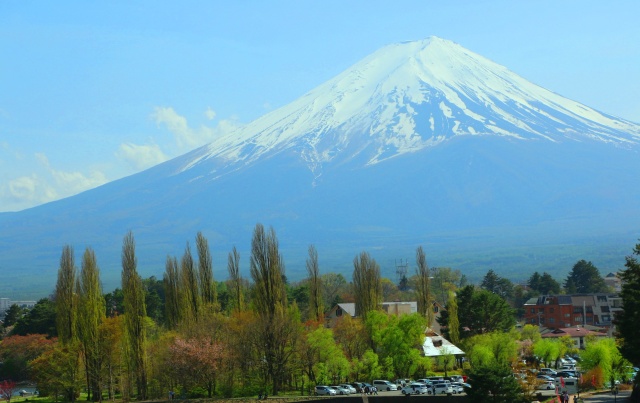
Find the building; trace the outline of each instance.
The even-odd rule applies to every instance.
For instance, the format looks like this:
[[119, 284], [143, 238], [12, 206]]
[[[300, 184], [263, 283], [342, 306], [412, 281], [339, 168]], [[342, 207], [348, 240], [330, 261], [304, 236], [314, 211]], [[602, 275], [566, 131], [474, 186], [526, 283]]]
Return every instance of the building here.
[[610, 273], [605, 276], [604, 280], [606, 285], [610, 287], [617, 293], [621, 292], [621, 287], [622, 283], [620, 278], [614, 273]]
[[[345, 315], [349, 315], [353, 318], [356, 318], [355, 309], [355, 303], [338, 303], [324, 316], [328, 327], [333, 327], [338, 320]], [[405, 314], [416, 313], [417, 311], [417, 301], [404, 302], [395, 301], [391, 302], [382, 302], [382, 310], [388, 314], [397, 316]], [[433, 304], [434, 316], [434, 320], [430, 327], [439, 332], [439, 326], [436, 319], [440, 314], [441, 309], [440, 305], [435, 302]]]
[[4, 316], [4, 314], [11, 306], [15, 304], [22, 308], [32, 308], [36, 305], [36, 301], [12, 301], [11, 299], [7, 298], [0, 298], [0, 316]]
[[611, 330], [615, 313], [622, 310], [622, 298], [616, 294], [599, 293], [597, 294], [553, 295], [542, 296], [528, 300], [524, 305], [524, 319], [526, 324], [532, 324], [552, 329], [567, 328], [579, 326], [595, 326]]
[[445, 355], [454, 355], [457, 359], [466, 354], [465, 352], [431, 329], [427, 329], [423, 346], [423, 354], [427, 357], [435, 357]]
[[575, 348], [584, 349], [586, 345], [586, 336], [607, 337], [607, 334], [590, 330], [580, 327], [573, 327], [571, 328], [559, 328], [547, 333], [543, 334], [541, 338], [559, 338], [569, 336], [574, 343]]

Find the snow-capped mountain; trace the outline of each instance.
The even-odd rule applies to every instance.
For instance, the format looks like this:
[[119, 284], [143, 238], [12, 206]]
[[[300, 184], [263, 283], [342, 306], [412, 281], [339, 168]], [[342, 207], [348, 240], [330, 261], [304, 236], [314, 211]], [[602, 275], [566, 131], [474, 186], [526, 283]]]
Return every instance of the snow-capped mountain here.
[[635, 185], [640, 167], [640, 125], [604, 114], [533, 84], [505, 68], [448, 40], [430, 39], [386, 46], [298, 99], [205, 146], [143, 172], [63, 200], [16, 213], [0, 214], [0, 296], [3, 284], [16, 287], [25, 273], [38, 275], [37, 285], [47, 293], [53, 287], [59, 254], [64, 244], [73, 244], [78, 252], [88, 244], [96, 250], [107, 288], [113, 288], [118, 280], [121, 239], [131, 229], [137, 239], [140, 268], [144, 275], [162, 275], [166, 255], [180, 255], [199, 230], [208, 237], [213, 250], [216, 278], [226, 278], [226, 253], [237, 245], [246, 264], [252, 230], [257, 222], [275, 227], [292, 280], [303, 277], [307, 245], [316, 245], [324, 271], [342, 271], [349, 279], [353, 256], [366, 249], [381, 263], [383, 275], [393, 277], [395, 259], [411, 257], [416, 247], [423, 244], [432, 263], [466, 270], [470, 278], [494, 268], [500, 274], [525, 276], [534, 270], [568, 272], [575, 261], [585, 258], [605, 269], [616, 270], [628, 248], [640, 237], [640, 189]]
[[[320, 176], [324, 164], [358, 159], [365, 164], [375, 164], [388, 159], [434, 146], [458, 136], [496, 135], [521, 139], [559, 142], [592, 139], [624, 147], [636, 146], [640, 141], [640, 126], [602, 113], [533, 84], [505, 68], [450, 41], [434, 37], [425, 40], [386, 46], [299, 99], [253, 122], [242, 129], [216, 141], [196, 152], [194, 158], [185, 165], [185, 169], [211, 158], [223, 161], [222, 167], [246, 165], [283, 150], [292, 150], [302, 157], [311, 171]], [[219, 165], [210, 174], [219, 173]]]

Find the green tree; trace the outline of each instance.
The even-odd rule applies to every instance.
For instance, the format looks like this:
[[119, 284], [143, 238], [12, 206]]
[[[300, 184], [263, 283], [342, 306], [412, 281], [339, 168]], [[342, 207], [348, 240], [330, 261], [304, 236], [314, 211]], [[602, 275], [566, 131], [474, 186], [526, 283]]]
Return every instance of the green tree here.
[[22, 317], [18, 319], [14, 327], [11, 332], [11, 335], [20, 335], [25, 336], [31, 334], [44, 334], [51, 338], [57, 336], [56, 327], [56, 306], [54, 302], [46, 297], [38, 301], [33, 308], [29, 309]]
[[282, 369], [286, 364], [286, 360], [290, 352], [283, 350], [287, 343], [286, 337], [291, 326], [287, 320], [287, 298], [284, 280], [284, 263], [279, 251], [278, 241], [273, 227], [266, 233], [262, 224], [257, 224], [254, 230], [251, 247], [250, 270], [254, 285], [254, 293], [253, 306], [260, 319], [258, 329], [256, 345], [260, 345], [264, 356], [265, 369], [267, 377], [272, 382], [272, 394], [278, 394], [283, 376]]
[[584, 350], [580, 353], [581, 363], [581, 370], [588, 371], [597, 368], [601, 369], [605, 379], [612, 383], [616, 380], [622, 379], [626, 372], [626, 368], [631, 366], [630, 362], [624, 359], [618, 348], [614, 339], [602, 337], [598, 340], [594, 340], [587, 343]]
[[235, 246], [234, 246], [228, 257], [228, 267], [231, 295], [232, 306], [235, 311], [244, 311], [244, 293], [243, 280], [241, 275], [239, 266], [240, 256]]
[[182, 297], [181, 302], [183, 305], [183, 319], [194, 322], [198, 320], [201, 308], [201, 303], [200, 290], [198, 278], [189, 244], [188, 242], [181, 260], [181, 291]]
[[640, 343], [637, 342], [637, 331], [640, 320], [640, 262], [637, 260], [640, 255], [640, 243], [636, 244], [632, 255], [626, 257], [625, 269], [619, 272], [618, 275], [622, 281], [622, 289], [620, 294], [622, 298], [624, 309], [616, 314], [615, 321], [617, 332], [617, 337], [620, 341], [622, 354], [628, 359], [633, 362], [640, 362]]
[[5, 313], [4, 322], [4, 326], [7, 327], [12, 326], [16, 323], [18, 319], [22, 317], [26, 310], [20, 307], [16, 304], [12, 304], [9, 308]]
[[213, 274], [212, 259], [209, 248], [208, 241], [201, 232], [198, 232], [196, 239], [196, 245], [198, 254], [199, 282], [201, 290], [200, 293], [202, 300], [205, 305], [217, 305], [217, 296], [214, 278]]
[[309, 245], [308, 252], [309, 256], [306, 262], [308, 276], [309, 290], [309, 318], [316, 321], [321, 321], [324, 317], [324, 305], [322, 295], [322, 279], [320, 275], [318, 260], [318, 255], [317, 251], [313, 245]]
[[539, 294], [545, 295], [549, 295], [558, 294], [561, 288], [559, 282], [554, 279], [549, 273], [545, 272], [541, 275], [536, 271], [532, 275], [527, 282], [529, 288]]
[[166, 302], [165, 303], [165, 314], [167, 326], [170, 329], [175, 329], [182, 320], [181, 293], [181, 284], [180, 271], [178, 267], [177, 259], [175, 257], [167, 256], [165, 266], [165, 272], [163, 276], [163, 281], [165, 289]]
[[417, 278], [416, 285], [418, 312], [426, 318], [427, 326], [431, 327], [433, 324], [433, 299], [431, 293], [431, 274], [426, 261], [426, 257], [422, 247], [421, 246], [416, 249], [416, 265], [417, 263], [416, 274]]
[[465, 286], [466, 279], [459, 270], [454, 270], [447, 267], [436, 267], [431, 270], [432, 277], [433, 277], [430, 283], [432, 288], [432, 293], [433, 297], [441, 306], [445, 306], [447, 301], [449, 291], [454, 291]]
[[545, 338], [539, 340], [534, 344], [533, 349], [534, 354], [539, 357], [544, 364], [548, 366], [559, 358], [561, 349], [559, 341]]
[[382, 286], [379, 266], [375, 260], [371, 258], [367, 252], [362, 252], [354, 258], [353, 284], [355, 300], [355, 306], [356, 316], [360, 316], [365, 322], [369, 312], [379, 309], [382, 302]]
[[93, 401], [102, 401], [102, 356], [99, 331], [100, 326], [106, 315], [105, 301], [103, 297], [99, 270], [94, 251], [88, 247], [84, 252], [79, 279], [77, 283], [78, 305], [77, 332], [83, 353], [85, 365], [85, 372], [89, 399], [93, 398]]
[[122, 288], [124, 296], [125, 320], [125, 335], [129, 374], [134, 378], [139, 400], [147, 400], [147, 385], [146, 354], [145, 350], [146, 336], [145, 320], [146, 316], [145, 295], [142, 280], [137, 271], [137, 260], [135, 252], [135, 241], [132, 232], [128, 232], [123, 241], [122, 256]]
[[324, 305], [330, 308], [334, 307], [338, 303], [343, 302], [343, 294], [347, 293], [348, 285], [347, 281], [343, 275], [338, 273], [326, 273], [321, 276], [322, 291], [323, 297]]
[[517, 403], [525, 401], [521, 387], [518, 382], [512, 375], [512, 370], [510, 366], [505, 364], [501, 365], [483, 365], [475, 366], [468, 372], [470, 388], [465, 388], [465, 391], [470, 401], [481, 403]]
[[456, 297], [454, 292], [450, 291], [448, 305], [447, 303], [448, 320], [447, 324], [449, 340], [455, 345], [459, 344], [460, 340], [460, 325], [458, 317], [458, 307]]
[[493, 270], [489, 270], [484, 277], [482, 282], [480, 286], [481, 288], [498, 295], [507, 300], [512, 300], [514, 293], [514, 289], [513, 283], [509, 280], [505, 278], [498, 276]]
[[76, 330], [77, 302], [75, 294], [75, 283], [76, 271], [73, 247], [67, 245], [63, 248], [58, 273], [58, 277], [54, 293], [55, 297], [56, 317], [56, 327], [59, 339], [63, 344], [70, 343], [76, 339]]
[[[488, 333], [495, 331], [499, 331], [508, 332], [515, 324], [515, 320], [514, 311], [503, 298], [486, 290], [477, 290], [471, 285], [460, 289], [456, 296], [458, 309], [459, 330], [461, 338], [465, 338], [479, 334]], [[446, 327], [448, 323], [448, 311], [443, 311], [438, 319], [438, 323], [442, 326]], [[449, 330], [445, 330], [446, 337], [450, 337]]]
[[574, 265], [565, 282], [564, 286], [567, 293], [592, 293], [605, 292], [607, 291], [607, 287], [602, 276], [600, 275], [599, 271], [590, 261], [580, 260]]

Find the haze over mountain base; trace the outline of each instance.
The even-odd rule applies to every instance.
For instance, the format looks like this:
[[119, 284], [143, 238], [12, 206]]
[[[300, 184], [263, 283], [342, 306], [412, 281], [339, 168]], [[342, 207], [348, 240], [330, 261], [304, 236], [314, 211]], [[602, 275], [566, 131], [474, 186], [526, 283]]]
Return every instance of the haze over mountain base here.
[[365, 249], [381, 264], [384, 277], [395, 278], [395, 260], [406, 259], [413, 265], [415, 248], [424, 246], [430, 266], [447, 266], [462, 270], [472, 281], [491, 269], [514, 280], [524, 280], [534, 271], [546, 271], [561, 279], [578, 259], [590, 260], [604, 272], [617, 271], [640, 235], [640, 189], [636, 183], [640, 165], [640, 125], [609, 116], [540, 88], [504, 68], [449, 41], [433, 38], [423, 41], [388, 46], [295, 101], [206, 146], [135, 175], [105, 185], [78, 195], [21, 212], [0, 214], [0, 294], [48, 294], [54, 287], [60, 253], [64, 244], [74, 245], [78, 258], [87, 245], [95, 249], [107, 291], [119, 285], [121, 239], [131, 229], [136, 239], [140, 272], [144, 276], [162, 276], [167, 255], [182, 256], [187, 240], [193, 245], [196, 232], [203, 231], [213, 251], [215, 279], [227, 279], [226, 258], [234, 245], [240, 250], [242, 272], [248, 277], [249, 247], [254, 225], [259, 222], [276, 230], [290, 281], [304, 279], [307, 246], [316, 245], [322, 272], [341, 272], [350, 280], [353, 257]]

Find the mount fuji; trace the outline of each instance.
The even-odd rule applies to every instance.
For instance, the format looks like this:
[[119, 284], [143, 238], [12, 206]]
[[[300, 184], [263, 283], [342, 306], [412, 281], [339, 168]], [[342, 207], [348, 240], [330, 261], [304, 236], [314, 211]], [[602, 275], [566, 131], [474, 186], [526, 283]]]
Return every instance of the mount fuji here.
[[47, 292], [53, 289], [60, 251], [65, 244], [75, 245], [78, 255], [86, 245], [95, 248], [106, 289], [117, 285], [122, 237], [131, 229], [135, 235], [141, 274], [161, 276], [167, 254], [181, 255], [187, 242], [200, 230], [208, 237], [214, 256], [214, 274], [218, 280], [226, 278], [226, 255], [236, 244], [246, 267], [252, 230], [258, 221], [276, 230], [290, 279], [304, 278], [307, 245], [314, 244], [319, 252], [321, 270], [341, 272], [349, 278], [353, 256], [366, 249], [381, 263], [384, 276], [393, 277], [395, 259], [412, 257], [417, 246], [424, 246], [432, 264], [460, 269], [473, 279], [491, 268], [513, 278], [526, 278], [534, 269], [565, 274], [582, 257], [607, 270], [618, 270], [628, 249], [640, 235], [640, 188], [636, 186], [640, 163], [640, 125], [606, 114], [537, 86], [499, 65], [452, 42], [434, 37], [425, 40], [388, 45], [296, 100], [203, 147], [149, 169], [77, 195], [20, 212], [0, 214], [0, 285], [0, 292], [25, 293], [23, 277], [29, 276], [30, 287]]

